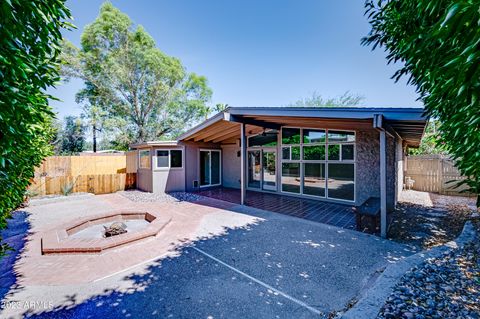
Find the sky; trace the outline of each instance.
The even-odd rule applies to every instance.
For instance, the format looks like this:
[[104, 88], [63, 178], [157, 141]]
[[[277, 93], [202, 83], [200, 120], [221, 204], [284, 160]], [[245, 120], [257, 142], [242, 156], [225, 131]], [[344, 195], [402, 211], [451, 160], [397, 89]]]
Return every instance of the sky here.
[[[158, 46], [164, 53], [179, 58], [188, 71], [206, 76], [213, 91], [212, 104], [225, 103], [231, 106], [284, 106], [299, 99], [311, 96], [315, 92], [325, 97], [334, 97], [348, 91], [365, 96], [364, 106], [377, 107], [421, 107], [413, 86], [407, 86], [405, 80], [396, 83], [390, 78], [399, 65], [387, 65], [384, 52], [380, 49], [373, 51], [360, 43], [362, 37], [368, 34], [370, 27], [364, 15], [363, 0], [244, 0], [240, 1], [226, 0], [168, 0], [112, 0], [113, 4], [129, 16], [136, 25], [142, 25], [154, 38]], [[102, 0], [68, 0], [67, 5], [71, 10], [77, 30], [63, 32], [65, 37], [79, 47], [84, 25], [91, 23], [98, 15]], [[75, 93], [83, 86], [80, 80], [73, 80], [48, 91], [62, 101], [51, 103], [60, 118], [69, 115], [81, 114], [80, 106], [75, 103]]]

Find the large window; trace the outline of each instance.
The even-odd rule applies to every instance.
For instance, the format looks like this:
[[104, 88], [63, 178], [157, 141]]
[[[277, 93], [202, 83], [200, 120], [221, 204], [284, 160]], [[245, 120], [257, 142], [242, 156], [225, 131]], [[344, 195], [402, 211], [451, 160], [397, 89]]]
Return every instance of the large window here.
[[311, 196], [353, 201], [355, 197], [355, 133], [348, 131], [316, 129], [282, 128], [282, 174], [281, 178], [282, 184], [281, 191], [286, 192]]
[[150, 169], [150, 162], [151, 164], [150, 155], [150, 151], [148, 150], [140, 150], [139, 153], [139, 168], [146, 169]]
[[181, 168], [183, 167], [182, 150], [171, 150], [157, 149], [156, 152], [156, 168], [160, 169], [163, 168]]

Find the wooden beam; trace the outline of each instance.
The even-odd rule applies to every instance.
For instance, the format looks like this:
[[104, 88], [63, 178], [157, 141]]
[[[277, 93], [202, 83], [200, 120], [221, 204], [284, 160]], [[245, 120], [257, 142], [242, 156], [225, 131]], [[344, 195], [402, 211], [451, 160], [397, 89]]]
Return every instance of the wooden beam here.
[[234, 127], [228, 128], [222, 131], [209, 136], [203, 140], [206, 142], [213, 140], [214, 140], [228, 134], [235, 132], [238, 134], [239, 134], [239, 128], [236, 124]]
[[224, 131], [225, 129], [230, 127], [230, 125], [225, 122], [221, 125], [219, 125], [214, 128], [210, 130], [206, 131], [203, 132], [198, 135], [194, 139], [195, 142], [206, 139], [207, 138], [211, 136]]
[[219, 121], [221, 122], [217, 122], [206, 128], [190, 136], [186, 139], [184, 140], [192, 140], [196, 137], [200, 135], [202, 135], [211, 132], [211, 131], [216, 129], [220, 126], [222, 126], [225, 122], [223, 121]]
[[217, 143], [230, 138], [237, 137], [239, 136], [239, 132], [237, 131], [231, 133], [230, 134], [224, 135], [214, 140], [213, 139], [213, 143]]

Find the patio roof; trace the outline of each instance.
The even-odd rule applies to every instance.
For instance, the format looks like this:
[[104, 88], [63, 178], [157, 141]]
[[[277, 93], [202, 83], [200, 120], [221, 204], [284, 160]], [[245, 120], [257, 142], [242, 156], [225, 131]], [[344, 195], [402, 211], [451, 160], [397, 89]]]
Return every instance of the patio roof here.
[[382, 126], [390, 132], [401, 137], [409, 146], [417, 147], [420, 143], [427, 121], [423, 108], [384, 108], [350, 107], [234, 107], [230, 107], [219, 113], [183, 134], [179, 139], [185, 141], [224, 143], [235, 143], [240, 134], [240, 123], [246, 124], [246, 132], [251, 135], [266, 128], [278, 129], [282, 126], [302, 126], [307, 127], [347, 129], [373, 128], [376, 116], [381, 115], [383, 119]]

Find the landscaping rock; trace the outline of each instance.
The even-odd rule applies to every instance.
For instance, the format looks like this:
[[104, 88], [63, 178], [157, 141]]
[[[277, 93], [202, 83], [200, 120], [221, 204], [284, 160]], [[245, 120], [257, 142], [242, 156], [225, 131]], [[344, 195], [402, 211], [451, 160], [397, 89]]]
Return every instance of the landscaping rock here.
[[480, 318], [480, 244], [478, 240], [464, 246], [463, 248], [450, 251], [438, 258], [430, 259], [406, 273], [384, 305], [377, 318], [413, 318], [417, 319], [436, 318], [461, 318], [476, 319]]
[[205, 199], [205, 197], [193, 193], [181, 192], [175, 192], [158, 194], [154, 193], [145, 192], [137, 190], [130, 190], [126, 191], [121, 191], [117, 193], [135, 202], [165, 202], [178, 203], [186, 201], [187, 202], [194, 202], [200, 200]]

